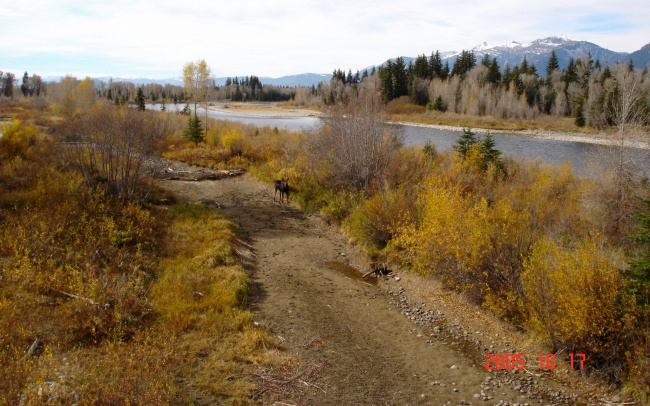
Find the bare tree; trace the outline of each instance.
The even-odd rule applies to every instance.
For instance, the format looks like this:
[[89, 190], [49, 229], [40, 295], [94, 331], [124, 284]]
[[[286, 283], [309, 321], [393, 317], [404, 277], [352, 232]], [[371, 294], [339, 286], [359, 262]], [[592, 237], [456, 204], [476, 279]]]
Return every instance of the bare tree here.
[[64, 156], [83, 176], [88, 186], [94, 188], [104, 184], [109, 194], [120, 195], [127, 199], [135, 198], [139, 180], [144, 169], [145, 159], [153, 154], [166, 133], [166, 126], [154, 112], [141, 112], [134, 109], [116, 108], [106, 103], [100, 103], [85, 114], [75, 117], [62, 137], [64, 144]]
[[615, 70], [615, 78], [608, 79], [604, 86], [605, 98], [604, 115], [613, 130], [615, 144], [594, 149], [589, 158], [589, 172], [596, 177], [599, 183], [599, 190], [595, 191], [601, 204], [605, 209], [606, 227], [611, 235], [618, 235], [622, 239], [626, 239], [634, 221], [634, 212], [642, 208], [638, 197], [646, 198], [646, 189], [643, 185], [643, 180], [649, 176], [645, 169], [650, 158], [650, 151], [638, 147], [648, 143], [647, 123], [648, 113], [638, 73], [628, 71], [625, 66]]
[[351, 185], [358, 189], [366, 189], [370, 183], [388, 164], [391, 156], [402, 144], [402, 138], [396, 126], [386, 124], [383, 103], [377, 93], [362, 90], [358, 97], [351, 97], [346, 105], [338, 104], [332, 108], [331, 112], [324, 120], [324, 128], [315, 138], [312, 144], [312, 152], [315, 162], [321, 162], [327, 165], [331, 174], [331, 180], [334, 185]]

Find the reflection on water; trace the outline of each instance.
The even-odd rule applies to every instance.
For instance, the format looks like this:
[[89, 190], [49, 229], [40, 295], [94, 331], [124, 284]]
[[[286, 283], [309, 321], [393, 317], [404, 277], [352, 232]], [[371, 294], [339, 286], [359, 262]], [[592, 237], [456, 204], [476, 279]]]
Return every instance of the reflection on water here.
[[[583, 171], [588, 156], [602, 156], [603, 152], [597, 150], [612, 152], [616, 147], [599, 146], [578, 142], [540, 139], [513, 135], [507, 135], [493, 134], [496, 146], [505, 156], [510, 155], [517, 159], [523, 158], [538, 159], [547, 164], [555, 165], [569, 162], [573, 167], [575, 172], [579, 173]], [[208, 111], [208, 116], [215, 119], [234, 121], [261, 127], [268, 126], [272, 128], [309, 132], [317, 129], [322, 125], [319, 117], [276, 117], [254, 116], [218, 111]], [[439, 152], [451, 151], [461, 133], [460, 132], [417, 127], [401, 126], [406, 145], [424, 145], [427, 141], [436, 146]], [[632, 158], [639, 162], [645, 173], [650, 173], [650, 157], [648, 151], [636, 149], [630, 149]], [[166, 111], [180, 111], [185, 104], [166, 104]], [[161, 104], [148, 105], [149, 108], [160, 110]]]

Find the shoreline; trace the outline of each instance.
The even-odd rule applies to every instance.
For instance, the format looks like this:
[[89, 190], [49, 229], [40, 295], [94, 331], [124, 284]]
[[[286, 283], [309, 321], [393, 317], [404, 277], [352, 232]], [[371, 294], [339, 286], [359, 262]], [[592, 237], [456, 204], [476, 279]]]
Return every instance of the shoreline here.
[[[230, 103], [218, 102], [209, 106], [209, 110], [224, 113], [252, 117], [286, 118], [321, 117], [326, 114], [315, 110], [278, 107], [275, 102], [254, 104], [240, 102]], [[616, 146], [621, 141], [604, 133], [589, 135], [577, 133], [527, 129], [528, 130], [499, 130], [471, 127], [472, 131], [477, 134], [487, 134], [488, 130], [492, 134], [496, 134], [508, 136], [516, 136], [564, 142], [582, 143], [595, 145]], [[406, 121], [386, 120], [388, 124], [445, 131], [462, 132], [466, 126], [454, 125], [429, 124]], [[625, 141], [626, 147], [650, 150], [650, 139], [642, 141], [634, 141], [631, 135]]]
[[[589, 136], [577, 133], [570, 133], [545, 130], [500, 130], [477, 128], [472, 127], [471, 131], [477, 134], [493, 134], [518, 136], [557, 141], [612, 146], [618, 146], [619, 140], [608, 136], [602, 132], [597, 135]], [[386, 121], [389, 124], [421, 128], [428, 128], [438, 130], [447, 131], [462, 132], [465, 127], [461, 126], [431, 124], [403, 121]], [[630, 141], [629, 138], [625, 141], [626, 147], [650, 150], [650, 141]]]
[[312, 117], [319, 117], [323, 115], [323, 113], [313, 110], [305, 109], [294, 109], [279, 107], [274, 103], [266, 103], [254, 104], [237, 102], [229, 103], [218, 102], [210, 105], [209, 110], [223, 113], [240, 115], [245, 116], [270, 117], [273, 118], [289, 118]]

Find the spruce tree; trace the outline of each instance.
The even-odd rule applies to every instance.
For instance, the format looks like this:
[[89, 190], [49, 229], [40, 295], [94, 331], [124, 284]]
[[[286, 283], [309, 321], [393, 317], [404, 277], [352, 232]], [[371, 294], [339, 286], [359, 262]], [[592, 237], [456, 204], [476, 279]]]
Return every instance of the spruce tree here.
[[445, 110], [443, 103], [443, 100], [441, 95], [438, 95], [434, 102], [432, 106], [432, 109], [436, 111], [444, 112]]
[[429, 76], [430, 78], [441, 77], [443, 68], [441, 55], [439, 51], [436, 51], [434, 55], [433, 52], [429, 59], [429, 67], [430, 71]]
[[626, 286], [626, 291], [634, 297], [637, 307], [650, 318], [650, 213], [650, 200], [643, 200], [646, 212], [637, 212], [637, 232], [630, 237], [633, 241], [642, 247], [643, 251], [636, 259], [630, 260], [630, 268], [626, 271], [624, 275], [628, 282]]
[[501, 74], [496, 57], [489, 62], [487, 78], [487, 81], [495, 85], [499, 83], [501, 80]]
[[546, 73], [546, 77], [547, 83], [550, 83], [553, 71], [558, 70], [559, 70], [559, 62], [556, 54], [554, 50], [551, 53], [551, 55], [547, 64]]
[[145, 110], [145, 100], [142, 89], [141, 87], [138, 87], [134, 101], [136, 105], [138, 110], [143, 111]]
[[483, 156], [484, 162], [483, 167], [486, 171], [489, 163], [492, 163], [497, 171], [503, 173], [503, 175], [506, 175], [505, 167], [501, 158], [501, 151], [495, 148], [496, 144], [493, 139], [489, 131], [481, 143], [481, 153]]
[[463, 128], [463, 133], [459, 138], [456, 145], [453, 146], [454, 150], [459, 153], [460, 156], [464, 159], [471, 148], [473, 146], [478, 143], [477, 139], [474, 132], [472, 132], [470, 128]]
[[200, 119], [195, 115], [189, 117], [188, 122], [188, 127], [184, 130], [183, 135], [187, 140], [193, 142], [197, 144], [204, 141], [204, 137], [203, 130]]
[[520, 72], [523, 74], [527, 73], [527, 72], [529, 68], [528, 62], [526, 57], [524, 55], [524, 57], [520, 66]]

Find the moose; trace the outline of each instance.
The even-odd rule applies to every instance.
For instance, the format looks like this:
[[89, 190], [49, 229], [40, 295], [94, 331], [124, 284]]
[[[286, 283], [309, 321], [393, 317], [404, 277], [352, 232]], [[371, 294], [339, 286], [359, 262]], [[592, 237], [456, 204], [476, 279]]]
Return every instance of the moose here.
[[288, 178], [283, 178], [275, 181], [275, 188], [274, 201], [276, 201], [277, 192], [279, 191], [280, 193], [280, 203], [284, 202], [283, 201], [283, 196], [286, 196], [287, 203], [289, 200], [289, 189]]

